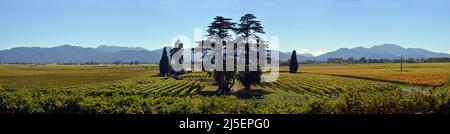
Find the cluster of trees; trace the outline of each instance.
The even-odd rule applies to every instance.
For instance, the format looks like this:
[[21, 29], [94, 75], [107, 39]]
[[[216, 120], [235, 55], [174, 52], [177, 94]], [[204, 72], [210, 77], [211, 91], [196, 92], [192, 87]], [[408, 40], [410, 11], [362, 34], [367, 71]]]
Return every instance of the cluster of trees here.
[[137, 65], [142, 64], [140, 62], [136, 60], [137, 61], [123, 62], [119, 60], [115, 61], [114, 60], [113, 64], [118, 65], [124, 64], [133, 65]]
[[[233, 32], [236, 38], [241, 37], [248, 40], [250, 36], [251, 37], [255, 37], [257, 39], [257, 43], [234, 44], [235, 55], [234, 59], [235, 59], [234, 63], [238, 63], [236, 62], [237, 57], [236, 51], [237, 45], [244, 45], [245, 49], [245, 71], [237, 71], [236, 66], [234, 70], [221, 71], [214, 70], [209, 72], [213, 77], [215, 82], [218, 87], [217, 94], [229, 94], [231, 90], [235, 83], [236, 79], [244, 85], [245, 93], [250, 93], [250, 89], [252, 85], [258, 84], [261, 80], [262, 72], [259, 65], [259, 56], [256, 61], [249, 61], [249, 51], [258, 51], [258, 47], [260, 47], [260, 42], [263, 41], [259, 38], [258, 34], [263, 34], [265, 33], [261, 23], [261, 21], [256, 20], [257, 17], [252, 14], [246, 14], [241, 17], [239, 23], [233, 23], [231, 18], [227, 18], [222, 16], [216, 16], [213, 20], [208, 27], [207, 32], [208, 33], [207, 37], [217, 37], [223, 40], [232, 38], [231, 32]], [[160, 75], [166, 76], [171, 74], [169, 58], [165, 49], [165, 47], [160, 62]], [[202, 50], [202, 58], [205, 58], [206, 54], [211, 52], [211, 48], [207, 49], [203, 49], [203, 40], [201, 46]], [[174, 49], [170, 50], [170, 57], [177, 51], [182, 50], [182, 45], [177, 45]], [[252, 63], [258, 63], [257, 71], [250, 71], [249, 66]], [[224, 40], [222, 43], [222, 50], [226, 50], [226, 43]], [[224, 70], [226, 66], [226, 60], [224, 57], [223, 63]], [[215, 58], [214, 56], [212, 59], [212, 64], [214, 64]], [[212, 48], [216, 47], [215, 44], [211, 44]], [[202, 70], [206, 70], [204, 68], [202, 62]], [[182, 57], [179, 62], [182, 63]], [[232, 47], [227, 49], [233, 49]]]
[[[237, 44], [238, 45], [244, 45], [245, 51], [245, 71], [237, 71], [235, 63], [235, 68], [233, 71], [218, 71], [214, 70], [212, 73], [216, 83], [218, 86], [217, 94], [229, 94], [231, 90], [235, 83], [235, 80], [238, 80], [244, 86], [244, 90], [246, 94], [250, 93], [251, 87], [252, 85], [259, 84], [261, 80], [262, 71], [259, 65], [259, 56], [256, 61], [250, 61], [249, 56], [250, 51], [256, 51], [259, 55], [258, 49], [262, 40], [259, 38], [258, 34], [263, 34], [265, 33], [261, 23], [261, 21], [256, 20], [257, 17], [252, 14], [246, 14], [241, 17], [238, 23], [231, 22], [232, 18], [227, 18], [220, 16], [215, 17], [213, 21], [208, 27], [207, 31], [209, 37], [218, 37], [223, 40], [232, 37], [229, 33], [230, 31], [235, 33], [236, 39], [238, 36], [242, 37], [248, 41], [250, 37], [256, 38], [257, 43], [234, 44], [234, 49], [238, 48]], [[253, 63], [257, 63], [257, 71], [250, 71], [250, 65], [256, 65]], [[223, 42], [222, 50], [226, 50], [226, 42]], [[224, 57], [223, 64], [224, 70], [226, 66], [226, 60]], [[233, 62], [237, 63], [236, 59], [237, 53], [234, 56], [235, 61]], [[227, 49], [233, 49], [232, 47]], [[211, 45], [214, 47], [214, 44]]]
[[428, 58], [425, 62], [429, 63], [438, 62], [450, 62], [450, 58], [443, 57], [441, 58]]
[[[343, 59], [345, 58], [330, 58], [325, 61], [315, 60], [305, 60], [298, 63], [302, 64], [351, 64], [370, 63], [399, 63], [401, 62], [401, 58], [397, 59], [368, 59], [364, 57], [356, 59], [352, 58]], [[407, 58], [403, 59], [403, 63], [429, 63], [446, 62], [450, 62], [450, 58], [445, 57], [441, 57], [439, 58]], [[280, 65], [285, 66], [289, 66], [290, 64], [290, 58], [289, 60], [280, 62]]]
[[92, 60], [93, 61], [88, 61], [83, 63], [71, 62], [58, 62], [55, 64], [60, 65], [97, 65], [102, 64], [97, 62], [96, 62]]
[[98, 63], [93, 60], [88, 62], [82, 63], [79, 64], [88, 65], [99, 65], [99, 63]]
[[[111, 62], [107, 63], [109, 62], [96, 62], [92, 60], [93, 61], [90, 61], [82, 63], [70, 62], [66, 63], [62, 62], [58, 62], [55, 64], [60, 65], [94, 65], [107, 64], [111, 64]], [[112, 64], [119, 65], [125, 64], [132, 65], [136, 65], [143, 64], [146, 62], [140, 62], [136, 60], [137, 61], [123, 62], [119, 60], [115, 60], [117, 61], [112, 62]]]
[[8, 64], [23, 65], [48, 65], [45, 63], [32, 63], [20, 62], [6, 63], [1, 63], [0, 61], [0, 64]]
[[327, 59], [326, 63], [333, 64], [348, 64], [367, 63], [402, 63], [400, 62], [407, 63], [423, 63], [442, 62], [450, 62], [450, 58], [427, 58], [429, 59], [423, 58], [411, 58], [403, 59], [405, 58], [395, 59], [368, 59], [364, 57], [358, 59], [354, 59], [350, 57], [350, 58], [345, 59], [341, 58], [331, 58]]
[[[170, 59], [174, 59], [173, 58], [177, 52], [183, 53], [183, 44], [179, 39], [175, 42], [175, 46], [171, 49], [170, 50]], [[180, 71], [176, 71], [171, 68], [169, 70], [169, 74], [170, 74], [176, 77], [177, 79], [178, 77], [178, 76], [185, 73], [184, 68]], [[182, 54], [178, 61], [172, 61], [175, 62], [179, 62], [177, 63], [182, 64], [184, 61], [184, 57]]]
[[[74, 62], [64, 63], [58, 62], [55, 64], [60, 65], [80, 65], [80, 63], [72, 63]], [[83, 62], [82, 64], [84, 64]]]

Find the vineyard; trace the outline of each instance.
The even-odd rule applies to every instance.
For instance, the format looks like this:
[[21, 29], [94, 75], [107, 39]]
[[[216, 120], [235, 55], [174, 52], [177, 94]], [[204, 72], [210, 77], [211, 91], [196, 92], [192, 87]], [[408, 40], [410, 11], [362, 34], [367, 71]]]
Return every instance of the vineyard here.
[[370, 64], [348, 65], [307, 65], [301, 66], [299, 72], [305, 73], [322, 74], [355, 78], [359, 78], [364, 79], [398, 83], [418, 85], [431, 86], [438, 86], [444, 84], [450, 74], [450, 63], [413, 63], [409, 64], [404, 64], [405, 69], [401, 72], [398, 64]]
[[184, 74], [179, 77], [185, 79], [200, 78], [208, 78], [209, 76], [209, 74], [205, 72], [194, 72], [192, 73]]
[[277, 82], [265, 83], [263, 84], [271, 88], [284, 90], [289, 92], [290, 91], [303, 95], [308, 95], [332, 98], [335, 98], [339, 96], [339, 94], [345, 93], [351, 91], [351, 90], [361, 92], [381, 92], [393, 90], [399, 88], [398, 86], [385, 82], [379, 82], [359, 79], [349, 78], [344, 78], [324, 75], [304, 74], [282, 74]]
[[146, 97], [151, 96], [184, 96], [197, 94], [197, 92], [204, 88], [206, 84], [202, 82], [197, 81], [183, 80], [177, 80], [170, 78], [145, 77], [144, 77], [135, 78], [113, 82], [107, 82], [95, 84], [91, 84], [82, 86], [70, 87], [62, 89], [65, 90], [75, 90], [84, 92], [90, 96], [110, 96], [121, 95], [126, 96], [133, 95], [137, 95]]
[[210, 76], [208, 73], [204, 72], [194, 72], [192, 73], [185, 74], [178, 76], [182, 79], [186, 80], [199, 81], [209, 83], [214, 83], [214, 79], [211, 77]]

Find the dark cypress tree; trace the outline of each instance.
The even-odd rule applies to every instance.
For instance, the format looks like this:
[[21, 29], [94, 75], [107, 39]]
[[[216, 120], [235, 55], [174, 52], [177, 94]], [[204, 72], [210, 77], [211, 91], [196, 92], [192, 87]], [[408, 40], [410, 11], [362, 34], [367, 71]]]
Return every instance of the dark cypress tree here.
[[294, 50], [292, 53], [290, 63], [289, 72], [292, 73], [296, 73], [298, 69], [298, 64], [296, 51]]
[[169, 59], [166, 51], [166, 47], [164, 47], [161, 59], [159, 65], [160, 75], [163, 76], [167, 75], [169, 72]]

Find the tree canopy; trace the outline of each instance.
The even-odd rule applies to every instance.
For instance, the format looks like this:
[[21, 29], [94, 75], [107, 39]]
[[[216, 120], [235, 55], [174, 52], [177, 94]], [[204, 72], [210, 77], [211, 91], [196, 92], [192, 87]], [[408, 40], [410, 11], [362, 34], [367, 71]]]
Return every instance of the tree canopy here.
[[216, 36], [220, 38], [220, 39], [224, 39], [229, 37], [230, 36], [229, 33], [230, 30], [234, 30], [235, 28], [236, 23], [231, 22], [232, 19], [223, 17], [221, 16], [216, 16], [213, 21], [213, 23], [212, 21], [208, 27], [207, 32], [208, 32], [208, 36]]
[[245, 14], [245, 15], [241, 17], [240, 21], [237, 28], [233, 29], [236, 34], [237, 35], [241, 35], [246, 38], [252, 36], [259, 37], [255, 34], [258, 33], [264, 34], [265, 33], [262, 26], [261, 21], [257, 21], [255, 16], [252, 14]]

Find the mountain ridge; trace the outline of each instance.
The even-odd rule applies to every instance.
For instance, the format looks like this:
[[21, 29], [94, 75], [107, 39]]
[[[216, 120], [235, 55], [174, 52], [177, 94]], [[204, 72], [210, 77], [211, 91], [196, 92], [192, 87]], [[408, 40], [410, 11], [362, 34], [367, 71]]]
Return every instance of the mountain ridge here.
[[335, 51], [330, 52], [320, 55], [316, 57], [318, 60], [325, 60], [329, 58], [359, 58], [363, 57], [373, 59], [397, 59], [401, 57], [408, 58], [421, 58], [444, 57], [450, 57], [450, 54], [444, 53], [440, 53], [434, 52], [420, 48], [405, 48], [398, 45], [392, 44], [384, 44], [380, 45], [376, 45], [369, 48], [362, 47], [348, 48], [341, 48]]

